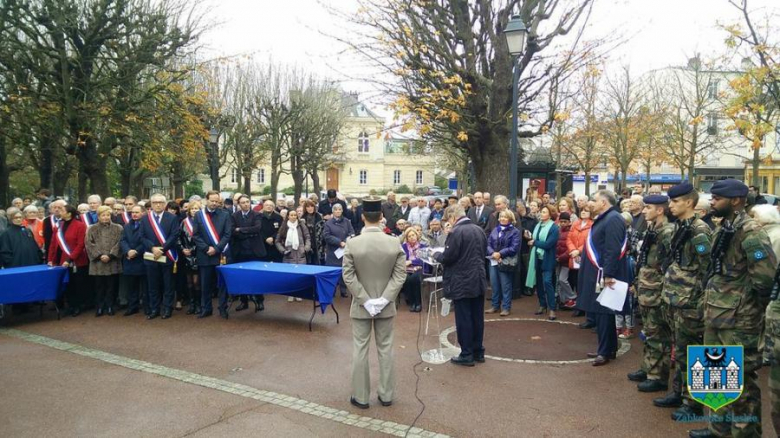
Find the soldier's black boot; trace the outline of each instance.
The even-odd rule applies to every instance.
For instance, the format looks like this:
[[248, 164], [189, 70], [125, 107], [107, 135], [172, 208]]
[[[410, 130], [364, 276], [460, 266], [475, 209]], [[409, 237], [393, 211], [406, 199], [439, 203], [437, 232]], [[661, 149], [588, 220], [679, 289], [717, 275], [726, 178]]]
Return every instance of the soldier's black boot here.
[[675, 421], [681, 422], [679, 421], [692, 422], [695, 416], [702, 416], [703, 412], [702, 408], [684, 404], [676, 410], [671, 414], [671, 418]]
[[665, 397], [653, 399], [653, 404], [657, 407], [666, 407], [670, 408], [675, 407], [680, 407], [682, 404], [682, 398], [680, 394], [672, 392], [673, 393], [668, 393]]
[[644, 382], [647, 378], [647, 374], [643, 369], [642, 371], [641, 369], [634, 372], [628, 374], [627, 377], [630, 381], [639, 382]]
[[667, 384], [658, 379], [654, 379], [652, 380], [646, 380], [638, 384], [637, 387], [638, 391], [643, 392], [656, 392], [665, 391], [669, 388]]
[[697, 429], [689, 431], [689, 437], [692, 438], [716, 438], [716, 435], [710, 431], [711, 430], [704, 428], [706, 429]]

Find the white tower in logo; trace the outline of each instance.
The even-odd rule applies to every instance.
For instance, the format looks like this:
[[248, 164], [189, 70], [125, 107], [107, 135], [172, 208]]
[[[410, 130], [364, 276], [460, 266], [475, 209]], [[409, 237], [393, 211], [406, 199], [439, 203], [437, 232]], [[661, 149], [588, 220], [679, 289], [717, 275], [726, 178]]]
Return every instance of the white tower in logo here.
[[692, 375], [691, 384], [691, 390], [704, 390], [704, 371], [705, 369], [697, 356], [696, 362], [691, 368]]
[[740, 390], [739, 379], [739, 372], [740, 368], [732, 357], [730, 362], [726, 368], [727, 374], [726, 390]]

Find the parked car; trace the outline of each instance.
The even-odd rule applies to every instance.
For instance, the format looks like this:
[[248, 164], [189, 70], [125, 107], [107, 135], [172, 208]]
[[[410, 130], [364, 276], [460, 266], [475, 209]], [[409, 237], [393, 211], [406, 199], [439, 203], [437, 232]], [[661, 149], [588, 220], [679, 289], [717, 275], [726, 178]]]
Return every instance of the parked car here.
[[435, 196], [440, 195], [442, 194], [442, 190], [440, 187], [436, 186], [428, 186], [426, 190], [426, 195], [431, 195]]

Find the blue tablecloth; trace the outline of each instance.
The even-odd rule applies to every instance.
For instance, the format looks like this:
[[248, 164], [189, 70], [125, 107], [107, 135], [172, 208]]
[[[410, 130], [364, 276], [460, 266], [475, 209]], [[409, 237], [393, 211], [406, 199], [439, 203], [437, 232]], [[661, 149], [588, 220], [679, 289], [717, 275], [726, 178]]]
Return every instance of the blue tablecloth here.
[[55, 300], [64, 289], [69, 279], [68, 269], [59, 266], [55, 267], [50, 267], [46, 265], [36, 265], [16, 268], [0, 269], [0, 304], [13, 304]]
[[338, 267], [261, 262], [246, 262], [219, 266], [217, 269], [220, 287], [225, 287], [229, 295], [279, 294], [308, 299], [315, 299], [319, 302], [323, 313], [327, 307], [332, 303], [339, 280], [342, 274], [342, 269]]

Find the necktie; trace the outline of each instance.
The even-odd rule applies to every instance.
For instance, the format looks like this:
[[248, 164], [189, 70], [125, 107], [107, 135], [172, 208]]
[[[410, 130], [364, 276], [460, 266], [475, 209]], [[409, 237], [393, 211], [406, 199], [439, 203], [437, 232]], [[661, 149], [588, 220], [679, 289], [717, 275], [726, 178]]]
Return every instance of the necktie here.
[[481, 216], [482, 207], [478, 207], [477, 212], [477, 218], [478, 220]]
[[136, 220], [134, 223], [134, 229], [137, 230], [138, 228], [138, 223]]
[[158, 224], [159, 225], [161, 221], [161, 216], [155, 215], [155, 219]]

